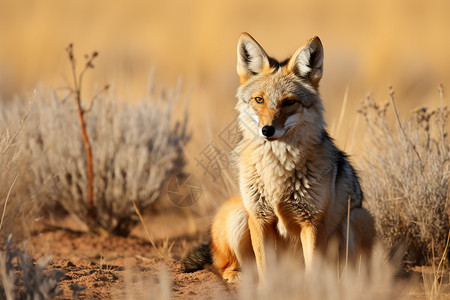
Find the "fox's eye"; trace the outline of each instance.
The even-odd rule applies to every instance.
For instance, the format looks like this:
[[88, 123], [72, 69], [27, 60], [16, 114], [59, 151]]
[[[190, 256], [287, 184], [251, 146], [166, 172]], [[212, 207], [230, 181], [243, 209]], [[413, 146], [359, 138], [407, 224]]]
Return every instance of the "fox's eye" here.
[[291, 99], [286, 99], [288, 100], [283, 101], [283, 104], [281, 105], [286, 106], [290, 106], [296, 103], [296, 101]]
[[257, 103], [262, 104], [264, 103], [264, 99], [261, 97], [256, 97], [254, 98]]

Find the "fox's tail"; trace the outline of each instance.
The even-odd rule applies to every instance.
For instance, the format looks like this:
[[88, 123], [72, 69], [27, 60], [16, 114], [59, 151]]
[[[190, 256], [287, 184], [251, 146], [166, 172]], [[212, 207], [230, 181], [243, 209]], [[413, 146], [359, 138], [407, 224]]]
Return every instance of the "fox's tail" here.
[[193, 272], [204, 269], [205, 265], [212, 264], [212, 257], [210, 247], [211, 243], [211, 239], [209, 237], [208, 240], [201, 243], [200, 245], [196, 246], [189, 251], [186, 257], [182, 261], [184, 268], [184, 272]]

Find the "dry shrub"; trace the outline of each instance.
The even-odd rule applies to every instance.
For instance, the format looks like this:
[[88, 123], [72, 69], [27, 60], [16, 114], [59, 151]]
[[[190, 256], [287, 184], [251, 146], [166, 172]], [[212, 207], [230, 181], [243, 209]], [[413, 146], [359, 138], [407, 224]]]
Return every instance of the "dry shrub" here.
[[[425, 107], [415, 110], [408, 120], [401, 120], [395, 107], [394, 94], [391, 89], [390, 98], [391, 102], [384, 105], [378, 105], [370, 95], [362, 105], [361, 112], [365, 118], [367, 126], [368, 139], [365, 158], [362, 164], [364, 189], [369, 209], [375, 215], [377, 230], [380, 237], [389, 250], [393, 251], [399, 246], [406, 247], [406, 261], [416, 264], [432, 263], [432, 258], [444, 256], [446, 241], [450, 228], [449, 212], [450, 196], [449, 184], [450, 172], [450, 145], [447, 134], [449, 109], [444, 105], [443, 92], [441, 88], [441, 106], [433, 110]], [[389, 106], [393, 106], [394, 116], [394, 126], [388, 119], [387, 113]]]
[[150, 94], [148, 99], [133, 104], [117, 101], [110, 95], [97, 99], [85, 115], [87, 130], [91, 143], [93, 157], [94, 179], [94, 203], [96, 210], [96, 216], [94, 221], [89, 215], [86, 157], [76, 112], [73, 103], [67, 99], [61, 99], [53, 93], [37, 94], [34, 107], [17, 146], [26, 157], [27, 163], [22, 166], [22, 180], [21, 191], [27, 193], [20, 195], [48, 207], [60, 205], [70, 214], [88, 226], [90, 230], [122, 235], [126, 235], [138, 221], [133, 201], [140, 210], [147, 207], [160, 196], [162, 186], [167, 178], [183, 166], [182, 147], [188, 140], [186, 132], [187, 118], [174, 124], [173, 111], [179, 101], [179, 91], [175, 91], [162, 95]]
[[[23, 163], [23, 156], [18, 146], [17, 141], [23, 133], [22, 130], [27, 121], [32, 106], [31, 103], [29, 108], [25, 108], [22, 114], [17, 113], [12, 121], [8, 124], [3, 124], [0, 136], [0, 240], [5, 240], [11, 233], [17, 238], [23, 235], [29, 233], [30, 226], [26, 226], [27, 220], [32, 219], [35, 215], [36, 211], [33, 209], [33, 205], [25, 199], [16, 197], [17, 191], [20, 185], [21, 179], [19, 168]], [[0, 113], [5, 113], [5, 110], [0, 110]], [[0, 121], [3, 119], [0, 115]]]
[[50, 258], [44, 258], [34, 263], [24, 249], [15, 247], [11, 241], [11, 236], [6, 240], [5, 250], [0, 253], [0, 298], [9, 300], [20, 299], [34, 299], [38, 300], [55, 299], [55, 296], [61, 293], [61, 289], [58, 282], [64, 274], [64, 272], [57, 270], [46, 271]]

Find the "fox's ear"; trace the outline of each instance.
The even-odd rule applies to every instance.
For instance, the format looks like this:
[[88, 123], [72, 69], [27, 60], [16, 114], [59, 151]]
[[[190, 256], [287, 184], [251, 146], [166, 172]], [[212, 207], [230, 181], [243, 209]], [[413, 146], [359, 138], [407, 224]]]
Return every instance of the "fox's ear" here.
[[303, 46], [299, 48], [291, 58], [288, 63], [288, 70], [305, 79], [310, 81], [317, 90], [319, 82], [322, 77], [323, 69], [323, 61], [324, 53], [322, 44], [319, 38], [316, 36], [307, 41]]
[[252, 76], [260, 73], [267, 67], [269, 67], [269, 59], [264, 49], [260, 46], [256, 40], [247, 33], [242, 33], [239, 40], [237, 48], [237, 72], [241, 80], [241, 84], [245, 82]]

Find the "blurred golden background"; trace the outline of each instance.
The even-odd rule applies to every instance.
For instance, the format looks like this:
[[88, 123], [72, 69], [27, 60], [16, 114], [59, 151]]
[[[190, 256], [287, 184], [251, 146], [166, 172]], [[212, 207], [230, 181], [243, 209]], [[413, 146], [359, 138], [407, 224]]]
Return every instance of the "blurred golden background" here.
[[233, 119], [234, 94], [239, 81], [235, 72], [237, 39], [242, 31], [247, 31], [255, 37], [272, 57], [285, 58], [291, 54], [311, 36], [318, 35], [325, 46], [325, 71], [321, 86], [329, 128], [336, 126], [345, 94], [348, 88], [348, 102], [340, 132], [334, 132], [339, 144], [345, 147], [349, 130], [358, 125], [354, 120], [359, 101], [372, 91], [377, 100], [386, 100], [388, 96], [387, 86], [391, 83], [395, 87], [399, 108], [408, 110], [422, 104], [438, 105], [439, 101], [437, 90], [439, 82], [450, 87], [450, 2], [445, 0], [422, 1], [418, 0], [325, 1], [243, 1], [169, 0], [165, 1], [73, 0], [58, 1], [54, 0], [0, 0], [0, 94], [3, 99], [11, 99], [15, 95], [28, 95], [38, 83], [51, 88], [65, 86], [70, 77], [70, 68], [64, 49], [70, 43], [74, 43], [80, 62], [83, 54], [96, 50], [101, 54], [96, 62], [96, 68], [86, 76], [90, 82], [102, 85], [109, 82], [118, 98], [130, 101], [144, 97], [148, 89], [149, 75], [155, 69], [157, 85], [173, 87], [179, 78], [183, 78], [183, 87], [188, 91], [190, 120], [194, 132], [193, 139], [200, 149]]

